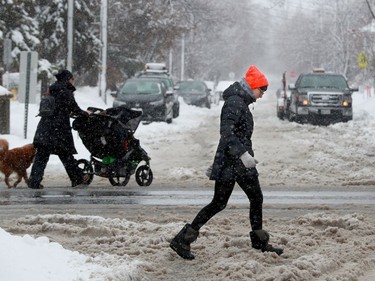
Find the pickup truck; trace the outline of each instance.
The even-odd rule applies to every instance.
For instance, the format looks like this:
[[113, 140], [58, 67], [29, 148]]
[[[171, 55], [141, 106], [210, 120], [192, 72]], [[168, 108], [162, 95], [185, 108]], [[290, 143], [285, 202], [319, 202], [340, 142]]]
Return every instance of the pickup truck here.
[[354, 91], [358, 91], [358, 87], [350, 88], [345, 77], [341, 74], [327, 73], [323, 71], [301, 74], [300, 74], [296, 82], [288, 85], [288, 89], [290, 90], [290, 105], [288, 109], [289, 120], [301, 123], [306, 123], [327, 125], [331, 123], [340, 122], [346, 122], [353, 119], [352, 100], [352, 94]]

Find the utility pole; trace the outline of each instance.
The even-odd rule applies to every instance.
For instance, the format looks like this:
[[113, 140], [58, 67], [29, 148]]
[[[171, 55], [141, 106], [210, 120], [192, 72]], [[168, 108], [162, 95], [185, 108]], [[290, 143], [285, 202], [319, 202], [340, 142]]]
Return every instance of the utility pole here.
[[182, 35], [181, 50], [181, 76], [181, 80], [184, 80], [184, 67], [185, 57], [184, 59], [185, 53], [184, 54], [185, 48], [185, 34]]
[[[172, 63], [173, 57], [172, 46], [169, 51], [169, 73], [172, 77], [172, 68], [173, 64]], [[172, 16], [173, 14], [173, 7], [172, 0], [169, 0], [170, 12]]]
[[172, 77], [172, 61], [173, 59], [172, 48], [170, 48], [169, 53], [169, 73]]
[[101, 39], [102, 43], [101, 54], [101, 63], [99, 79], [99, 96], [104, 96], [104, 101], [106, 105], [107, 103], [106, 90], [106, 81], [107, 59], [107, 11], [108, 7], [107, 4], [107, 0], [101, 0], [101, 15], [100, 19], [101, 27]]
[[[10, 90], [10, 79], [9, 70], [10, 66], [12, 63], [13, 59], [11, 54], [12, 48], [12, 43], [11, 39], [6, 38], [5, 40], [4, 38], [4, 46], [3, 51], [4, 49], [3, 56], [3, 62], [5, 65], [5, 70], [7, 74], [7, 84], [6, 86], [7, 90]], [[2, 76], [2, 74], [0, 70], [0, 75]], [[0, 80], [2, 80], [2, 78], [1, 76]], [[0, 84], [1, 86], [1, 82]]]
[[67, 62], [66, 66], [67, 70], [72, 71], [72, 67], [73, 47], [73, 18], [74, 4], [74, 0], [68, 0], [68, 15], [67, 39], [67, 47], [68, 51], [67, 58]]

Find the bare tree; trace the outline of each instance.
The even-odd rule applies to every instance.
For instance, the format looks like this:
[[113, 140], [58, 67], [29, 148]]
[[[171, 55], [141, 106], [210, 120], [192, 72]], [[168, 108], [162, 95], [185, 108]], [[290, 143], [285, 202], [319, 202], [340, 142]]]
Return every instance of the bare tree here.
[[323, 67], [327, 70], [345, 74], [348, 78], [352, 78], [358, 74], [360, 70], [357, 64], [358, 53], [367, 50], [365, 36], [360, 28], [366, 24], [366, 10], [365, 3], [359, 4], [358, 1], [350, 0], [335, 0], [327, 1], [317, 0], [314, 5], [308, 11], [304, 11], [301, 7], [301, 12], [295, 14], [291, 21], [286, 23], [282, 32], [283, 41], [287, 44], [280, 44], [280, 52], [292, 69], [299, 71], [309, 71], [314, 67]]

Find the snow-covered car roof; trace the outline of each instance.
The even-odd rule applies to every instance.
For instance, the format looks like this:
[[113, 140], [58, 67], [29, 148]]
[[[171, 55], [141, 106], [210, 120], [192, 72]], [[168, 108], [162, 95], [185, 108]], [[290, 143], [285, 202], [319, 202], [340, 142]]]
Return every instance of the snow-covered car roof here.
[[145, 71], [148, 73], [167, 73], [168, 71], [166, 67], [165, 63], [146, 63], [145, 67]]

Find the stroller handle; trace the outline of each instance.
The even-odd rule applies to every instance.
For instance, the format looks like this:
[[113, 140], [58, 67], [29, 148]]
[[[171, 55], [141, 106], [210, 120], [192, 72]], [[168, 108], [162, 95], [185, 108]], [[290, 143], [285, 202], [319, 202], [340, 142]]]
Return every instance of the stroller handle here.
[[75, 119], [79, 117], [88, 116], [90, 115], [86, 112], [84, 111], [80, 113], [77, 112], [71, 113], [69, 115], [70, 118]]
[[106, 110], [103, 110], [105, 109], [94, 107], [89, 107], [88, 106], [87, 111], [89, 111], [93, 113], [100, 113]]

